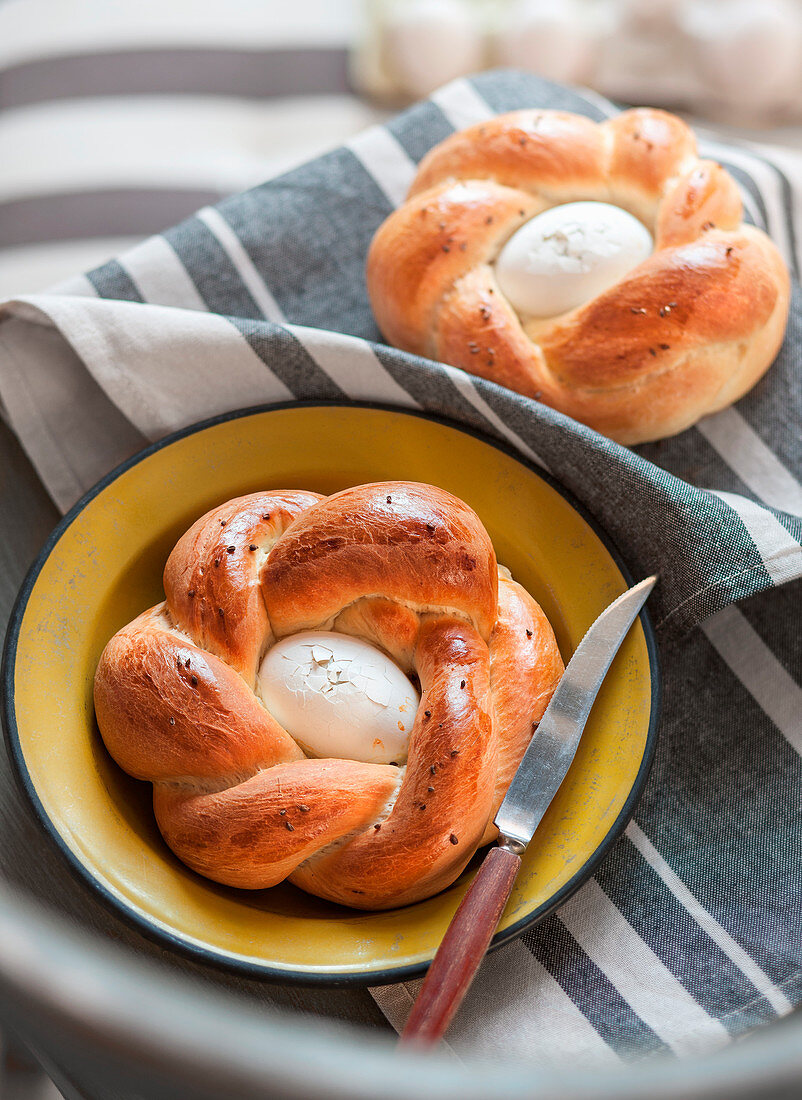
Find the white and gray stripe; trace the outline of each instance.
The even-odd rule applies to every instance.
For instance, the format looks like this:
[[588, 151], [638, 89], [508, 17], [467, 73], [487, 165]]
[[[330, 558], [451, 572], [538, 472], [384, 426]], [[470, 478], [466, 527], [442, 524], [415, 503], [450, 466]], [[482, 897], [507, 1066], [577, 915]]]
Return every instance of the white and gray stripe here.
[[[236, 200], [202, 209], [195, 217], [90, 272], [89, 280], [11, 308], [16, 326], [51, 326], [62, 335], [70, 363], [81, 362], [100, 396], [121, 412], [132, 431], [150, 439], [210, 414], [261, 402], [311, 397], [362, 400], [433, 410], [486, 430], [568, 483], [614, 529], [634, 563], [662, 569], [665, 630], [708, 610], [719, 612], [703, 626], [707, 642], [768, 721], [765, 736], [794, 749], [792, 768], [798, 766], [800, 687], [743, 614], [722, 602], [802, 577], [802, 459], [792, 468], [771, 446], [777, 426], [758, 411], [727, 410], [660, 448], [662, 470], [533, 404], [454, 369], [416, 359], [366, 341], [376, 338], [361, 283], [364, 243], [388, 209], [402, 201], [425, 143], [421, 137], [482, 120], [501, 110], [539, 101], [602, 117], [615, 109], [598, 97], [556, 88], [532, 77], [500, 75], [453, 83], [391, 127], [376, 127], [348, 141], [347, 150]], [[781, 987], [801, 961], [761, 954], [683, 876], [688, 846], [702, 841], [691, 829], [679, 844], [671, 820], [653, 799], [628, 831], [630, 880], [622, 878], [623, 857], [582, 888], [549, 924], [557, 952], [535, 934], [490, 958], [453, 1034], [453, 1048], [461, 1055], [483, 1039], [487, 1051], [502, 1049], [511, 1003], [518, 1022], [517, 1052], [543, 1064], [566, 1055], [597, 1065], [663, 1047], [678, 1055], [720, 1047], [746, 1026], [744, 989], [765, 1002], [767, 1014], [785, 1014], [793, 1005]], [[735, 168], [753, 218], [765, 222], [790, 260], [795, 260], [800, 179], [755, 153], [709, 143], [706, 147]], [[77, 431], [58, 449], [39, 453], [40, 469], [63, 505], [94, 471], [76, 460]], [[705, 986], [658, 920], [669, 912], [679, 913], [694, 942], [724, 960], [717, 985]], [[15, 373], [13, 409], [25, 428], [28, 450], [36, 455], [35, 415], [23, 374]], [[396, 1026], [403, 1020], [410, 989], [375, 990], [376, 998]], [[15, 60], [17, 97], [35, 101], [35, 61], [21, 56]], [[681, 740], [686, 716], [671, 698], [666, 719], [670, 735]], [[331, 226], [331, 243], [323, 251], [303, 253], [313, 223], [321, 241]], [[724, 888], [731, 881], [720, 860], [711, 860], [707, 873]], [[709, 457], [705, 489], [694, 487], [701, 447]], [[751, 776], [762, 797], [776, 797], [771, 775]], [[29, 199], [0, 192], [0, 214]], [[738, 579], [728, 586], [714, 562], [729, 561]], [[341, 301], [330, 299], [334, 279]], [[0, 390], [10, 385], [0, 370]], [[760, 907], [760, 882], [752, 904]]]

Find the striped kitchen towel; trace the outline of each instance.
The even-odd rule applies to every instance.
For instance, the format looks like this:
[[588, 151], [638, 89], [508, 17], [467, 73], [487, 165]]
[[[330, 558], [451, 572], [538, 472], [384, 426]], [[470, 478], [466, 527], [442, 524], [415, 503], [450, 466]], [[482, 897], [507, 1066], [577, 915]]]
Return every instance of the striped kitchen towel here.
[[[613, 536], [634, 574], [661, 573], [653, 610], [661, 640], [665, 682], [664, 722], [653, 776], [633, 822], [597, 874], [558, 913], [487, 959], [448, 1037], [455, 1054], [603, 1064], [665, 1051], [680, 1055], [720, 1047], [758, 1024], [786, 1013], [802, 999], [802, 642], [798, 624], [802, 601], [802, 391], [799, 380], [802, 314], [796, 278], [789, 332], [775, 367], [745, 400], [674, 439], [629, 451], [553, 411], [490, 383], [381, 345], [367, 302], [363, 273], [366, 248], [377, 226], [403, 197], [421, 155], [455, 128], [524, 105], [564, 108], [600, 119], [615, 109], [597, 96], [570, 91], [523, 74], [495, 73], [451, 84], [422, 104], [306, 166], [212, 207], [53, 292], [8, 302], [0, 330], [0, 396], [8, 418], [57, 503], [64, 509], [112, 465], [151, 440], [214, 413], [265, 402], [298, 399], [371, 400], [443, 414], [505, 441], [549, 470], [580, 499]], [[748, 215], [771, 233], [797, 277], [796, 221], [802, 181], [763, 153], [708, 144], [741, 184]], [[416, 982], [373, 990], [390, 1022], [401, 1027], [415, 993]]]
[[87, 0], [0, 0], [0, 298], [39, 290], [72, 273], [93, 267], [231, 192], [243, 190], [327, 151], [383, 116], [383, 112], [352, 94], [348, 81], [348, 50], [359, 32], [360, 0], [225, 0], [140, 0], [135, 4]]

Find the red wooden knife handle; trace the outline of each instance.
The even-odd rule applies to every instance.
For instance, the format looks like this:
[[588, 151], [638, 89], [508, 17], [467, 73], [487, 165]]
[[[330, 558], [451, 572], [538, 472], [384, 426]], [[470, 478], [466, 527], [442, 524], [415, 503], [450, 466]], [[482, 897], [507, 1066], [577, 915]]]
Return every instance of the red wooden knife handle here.
[[468, 989], [482, 961], [510, 894], [521, 863], [520, 857], [508, 848], [494, 847], [488, 853], [449, 926], [426, 976], [400, 1040], [402, 1044], [433, 1045], [442, 1037]]

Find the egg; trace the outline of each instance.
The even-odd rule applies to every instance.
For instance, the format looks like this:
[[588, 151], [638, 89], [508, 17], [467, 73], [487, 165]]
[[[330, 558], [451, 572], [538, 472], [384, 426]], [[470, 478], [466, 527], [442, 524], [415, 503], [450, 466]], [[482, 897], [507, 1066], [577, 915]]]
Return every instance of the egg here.
[[320, 758], [340, 758], [372, 763], [401, 763], [406, 759], [409, 736], [420, 700], [418, 692], [400, 668], [383, 652], [365, 641], [335, 632], [309, 631], [290, 636], [276, 643], [265, 655], [258, 672], [258, 691], [265, 706], [308, 755]]
[[518, 0], [500, 13], [500, 25], [497, 37], [497, 64], [528, 70], [545, 79], [570, 83], [586, 83], [592, 81], [599, 45], [598, 8], [576, 0]]
[[484, 40], [479, 20], [472, 7], [461, 0], [402, 0], [387, 9], [382, 53], [387, 66], [403, 93], [416, 98], [426, 96], [442, 85], [456, 78], [484, 67]]
[[587, 201], [563, 204], [549, 209], [531, 219], [518, 229], [502, 248], [495, 266], [496, 278], [500, 288], [517, 312], [522, 316], [544, 318], [557, 315], [581, 305], [613, 285], [651, 254], [653, 246], [652, 237], [640, 221], [623, 209], [608, 203]]
[[685, 3], [680, 9], [681, 24], [695, 71], [709, 91], [723, 102], [738, 109], [737, 119], [747, 118], [741, 125], [747, 125], [763, 112], [769, 112], [793, 101], [798, 81], [802, 48], [797, 4], [786, 0], [762, 0], [758, 6], [751, 0], [729, 0], [723, 13], [721, 3], [708, 0], [697, 0], [692, 4]]

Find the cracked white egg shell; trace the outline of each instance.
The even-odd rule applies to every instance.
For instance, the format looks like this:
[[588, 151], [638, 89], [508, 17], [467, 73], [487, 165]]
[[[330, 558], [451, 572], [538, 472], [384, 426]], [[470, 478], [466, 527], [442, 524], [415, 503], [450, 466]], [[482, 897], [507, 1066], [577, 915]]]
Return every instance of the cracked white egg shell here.
[[622, 208], [607, 203], [586, 201], [562, 204], [533, 217], [516, 231], [503, 247], [496, 262], [495, 271], [499, 287], [519, 314], [528, 317], [552, 317], [582, 305], [614, 284], [651, 254], [653, 246], [651, 235], [641, 222]]
[[280, 640], [265, 655], [258, 672], [258, 691], [265, 706], [308, 755], [320, 758], [339, 758], [372, 763], [402, 763], [407, 757], [408, 741], [420, 699], [417, 691], [402, 670], [383, 652], [365, 641], [335, 632], [307, 631]]

